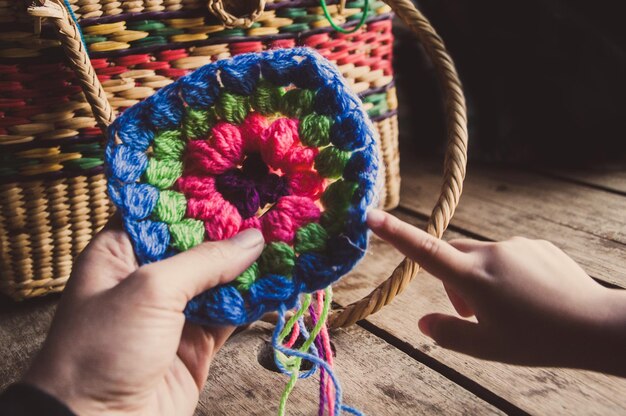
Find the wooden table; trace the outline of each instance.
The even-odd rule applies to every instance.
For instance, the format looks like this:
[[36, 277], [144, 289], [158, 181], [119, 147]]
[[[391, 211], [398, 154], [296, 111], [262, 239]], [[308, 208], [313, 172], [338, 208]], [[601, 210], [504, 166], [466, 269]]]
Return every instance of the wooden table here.
[[[442, 349], [418, 331], [416, 323], [420, 316], [433, 311], [453, 313], [439, 282], [423, 272], [395, 302], [361, 324], [333, 333], [338, 373], [343, 383], [345, 401], [370, 415], [499, 414], [541, 414], [626, 415], [626, 380], [591, 372], [548, 368], [529, 368], [482, 361]], [[575, 259], [595, 278], [608, 285], [626, 287], [626, 168], [594, 172], [568, 171], [541, 172], [489, 167], [471, 166], [463, 198], [446, 238], [465, 236], [489, 240], [498, 240], [517, 235], [551, 240]], [[266, 324], [259, 324], [231, 338], [214, 365], [197, 411], [198, 415], [274, 415], [285, 378], [261, 366], [258, 359], [269, 340], [271, 328]], [[53, 314], [57, 298], [51, 297], [19, 304], [0, 301], [0, 388], [16, 380], [42, 341]], [[364, 295], [387, 276], [402, 256], [374, 237], [365, 260], [336, 286], [335, 297], [339, 304], [346, 304]], [[394, 213], [409, 222], [423, 226], [437, 195], [440, 177], [436, 168], [413, 163], [404, 166], [402, 206]], [[302, 380], [287, 406], [291, 415], [315, 415], [316, 380]]]

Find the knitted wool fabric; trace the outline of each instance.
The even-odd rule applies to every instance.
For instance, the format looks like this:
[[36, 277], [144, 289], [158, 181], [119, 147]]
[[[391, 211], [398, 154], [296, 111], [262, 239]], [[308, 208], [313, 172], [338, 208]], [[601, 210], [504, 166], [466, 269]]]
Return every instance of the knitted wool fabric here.
[[350, 270], [364, 254], [368, 239], [366, 211], [376, 198], [379, 160], [373, 129], [358, 99], [350, 90], [334, 66], [310, 49], [299, 48], [241, 55], [207, 65], [167, 86], [148, 99], [126, 110], [109, 128], [106, 155], [110, 197], [119, 209], [141, 264], [157, 261], [209, 240], [228, 239], [247, 227], [261, 229], [267, 243], [260, 258], [232, 283], [212, 289], [194, 298], [184, 311], [188, 319], [199, 324], [215, 323], [240, 325], [256, 320], [266, 312], [294, 306], [300, 293], [315, 291], [328, 286]]

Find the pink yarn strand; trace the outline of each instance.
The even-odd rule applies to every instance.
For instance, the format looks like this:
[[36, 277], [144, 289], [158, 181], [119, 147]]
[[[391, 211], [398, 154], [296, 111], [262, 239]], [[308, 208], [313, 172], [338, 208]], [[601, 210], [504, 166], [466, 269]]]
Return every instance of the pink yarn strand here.
[[[319, 333], [324, 350], [324, 356], [332, 370], [333, 364], [333, 355], [329, 335], [328, 328], [326, 322]], [[329, 411], [329, 416], [334, 416], [334, 403], [335, 395], [333, 383], [330, 382], [328, 374], [324, 373], [325, 383], [325, 393]], [[321, 289], [317, 294], [317, 304], [318, 314], [321, 314], [324, 303], [325, 292]]]
[[288, 340], [284, 345], [287, 348], [292, 348], [298, 338], [300, 333], [300, 329], [299, 325], [294, 325], [289, 339]]

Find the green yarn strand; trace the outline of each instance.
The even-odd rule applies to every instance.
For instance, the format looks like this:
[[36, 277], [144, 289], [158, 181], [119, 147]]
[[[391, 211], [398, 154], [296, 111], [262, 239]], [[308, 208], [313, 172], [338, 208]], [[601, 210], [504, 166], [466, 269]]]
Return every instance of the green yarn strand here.
[[277, 87], [270, 83], [262, 79], [251, 98], [253, 108], [263, 115], [269, 115], [274, 114], [280, 111], [280, 105], [281, 99], [284, 93], [284, 89], [281, 87]]
[[320, 0], [320, 4], [322, 8], [324, 15], [334, 29], [341, 33], [346, 34], [350, 34], [354, 33], [360, 29], [364, 25], [366, 20], [369, 13], [369, 0], [365, 0], [365, 3], [362, 11], [362, 15], [360, 20], [358, 24], [354, 28], [350, 29], [346, 29], [336, 24], [333, 19], [329, 11], [325, 0]]
[[353, 198], [354, 194], [358, 187], [356, 183], [343, 180], [339, 180], [328, 186], [328, 187], [322, 195], [321, 200], [324, 206], [328, 209], [344, 211], [349, 207]]
[[186, 113], [185, 120], [183, 124], [183, 132], [187, 140], [202, 139], [206, 139], [210, 130], [216, 121], [216, 116], [215, 111], [213, 108], [209, 110], [201, 110], [188, 108]]
[[304, 116], [313, 112], [315, 97], [315, 92], [307, 89], [291, 89], [285, 93], [280, 101], [281, 105], [281, 112], [287, 116], [300, 119]]
[[295, 250], [297, 253], [314, 252], [322, 252], [326, 250], [328, 235], [326, 229], [317, 223], [310, 223], [296, 231]]
[[291, 276], [295, 265], [296, 256], [294, 250], [288, 244], [281, 242], [272, 242], [265, 247], [259, 259], [259, 267], [262, 274], [275, 274], [287, 276]]
[[249, 111], [249, 97], [227, 92], [224, 92], [220, 97], [216, 105], [216, 114], [222, 119], [234, 124], [241, 124], [245, 119]]
[[146, 170], [144, 174], [145, 180], [150, 184], [162, 190], [165, 189], [170, 188], [182, 174], [183, 170], [183, 164], [181, 161], [168, 159], [164, 160], [159, 160], [152, 157], [149, 162]]
[[235, 279], [235, 287], [241, 292], [248, 291], [254, 282], [258, 279], [260, 274], [258, 262], [255, 262], [247, 269], [240, 275]]
[[323, 213], [320, 219], [320, 223], [325, 229], [329, 235], [336, 236], [342, 233], [345, 229], [348, 217], [347, 211], [342, 211], [334, 209], [326, 209]]
[[329, 146], [321, 151], [316, 157], [315, 162], [315, 168], [321, 176], [329, 178], [338, 178], [343, 176], [344, 169], [352, 153], [345, 151], [343, 151], [333, 146]]
[[170, 224], [171, 224], [181, 221], [186, 213], [187, 203], [185, 196], [181, 193], [169, 190], [160, 191], [160, 196], [154, 211], [154, 215], [157, 220]]
[[205, 238], [205, 229], [203, 221], [188, 218], [170, 225], [169, 230], [172, 238], [170, 243], [173, 247], [182, 252], [192, 248], [202, 243]]
[[185, 147], [185, 143], [182, 139], [181, 132], [176, 130], [165, 130], [167, 131], [162, 131], [157, 134], [154, 139], [153, 146], [154, 158], [161, 160], [181, 160]]
[[330, 131], [333, 121], [327, 116], [311, 113], [302, 118], [299, 125], [299, 133], [301, 141], [307, 146], [320, 147], [330, 144]]
[[[289, 357], [279, 351], [275, 350], [276, 357], [284, 367], [291, 371], [291, 376], [281, 396], [278, 413], [279, 416], [284, 416], [286, 411], [286, 406], [290, 394], [293, 390], [297, 382], [301, 365], [301, 359], [298, 357]], [[311, 303], [311, 294], [306, 294], [302, 296], [302, 303], [300, 307], [292, 317], [288, 321], [278, 337], [279, 343], [282, 343], [286, 337], [290, 334], [299, 319], [301, 319]]]
[[[291, 377], [284, 390], [280, 401], [278, 414], [281, 416], [285, 415], [286, 405], [290, 394], [293, 390], [298, 379], [299, 372], [303, 358], [297, 357], [286, 357], [282, 352], [278, 358], [280, 359], [284, 357], [287, 364], [285, 367], [291, 370]], [[307, 352], [327, 321], [328, 315], [331, 307], [332, 297], [332, 290], [329, 285], [324, 291], [325, 295], [322, 311], [316, 324], [303, 344], [298, 350], [300, 352]], [[279, 337], [280, 343], [291, 332], [297, 321], [308, 308], [311, 302], [311, 295], [306, 293], [304, 302], [296, 314], [289, 320]], [[303, 312], [298, 317], [301, 310]]]

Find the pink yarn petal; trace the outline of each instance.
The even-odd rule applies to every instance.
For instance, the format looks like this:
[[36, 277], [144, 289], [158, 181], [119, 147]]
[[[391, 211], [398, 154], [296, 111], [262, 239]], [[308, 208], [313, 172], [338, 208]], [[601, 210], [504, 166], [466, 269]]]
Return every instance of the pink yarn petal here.
[[319, 152], [317, 148], [298, 145], [290, 149], [285, 156], [282, 162], [282, 169], [289, 172], [300, 170], [312, 169], [315, 158]]
[[298, 136], [298, 121], [286, 118], [279, 118], [273, 122], [263, 135], [263, 139], [264, 144], [261, 149], [261, 154], [265, 162], [272, 167], [276, 169], [281, 169], [283, 159], [289, 150], [299, 141]]
[[211, 146], [215, 149], [226, 159], [235, 165], [240, 164], [243, 160], [244, 154], [243, 145], [243, 141], [240, 129], [235, 125], [222, 121], [215, 125], [212, 130], [212, 137], [210, 141]]
[[261, 222], [258, 217], [254, 216], [253, 216], [242, 221], [240, 231], [242, 231], [246, 229], [252, 229], [252, 228], [261, 230], [262, 226], [261, 227]]
[[181, 192], [188, 198], [206, 198], [210, 197], [216, 192], [215, 181], [214, 177], [188, 176], [183, 176], [177, 180], [176, 185], [177, 189]]
[[187, 216], [204, 221], [209, 240], [215, 241], [229, 238], [237, 234], [241, 226], [242, 219], [239, 213], [235, 207], [223, 198], [218, 192], [209, 197], [200, 199], [192, 198], [187, 201]]
[[205, 227], [209, 240], [216, 241], [227, 239], [234, 236], [239, 232], [241, 225], [241, 217], [234, 205], [228, 204], [226, 210], [222, 211], [221, 215], [217, 215], [211, 219], [205, 220]]
[[320, 208], [310, 198], [292, 195], [291, 195], [280, 198], [278, 202], [274, 207], [275, 208], [286, 213], [291, 218], [294, 225], [298, 228], [309, 223], [318, 221], [321, 215]]
[[247, 152], [259, 152], [264, 143], [263, 138], [265, 130], [270, 126], [270, 122], [264, 116], [257, 112], [251, 112], [247, 117], [243, 123], [239, 126], [244, 144], [244, 150]]
[[266, 243], [277, 241], [293, 244], [297, 228], [293, 223], [288, 213], [278, 210], [274, 208], [262, 217], [261, 221], [262, 225], [262, 230]]
[[262, 218], [262, 231], [267, 242], [274, 241], [282, 241], [292, 245], [297, 230], [302, 226], [312, 222], [317, 222], [321, 215], [320, 209], [310, 198], [291, 195], [280, 198], [276, 205], [266, 214]]
[[297, 171], [288, 175], [288, 181], [289, 187], [293, 195], [301, 196], [310, 198], [317, 200], [324, 191], [325, 187], [325, 180], [320, 175], [313, 171]]
[[207, 141], [201, 140], [197, 140], [188, 142], [185, 159], [186, 167], [191, 172], [203, 174], [219, 174], [236, 166], [236, 163], [231, 159], [226, 158], [215, 149], [209, 145]]

